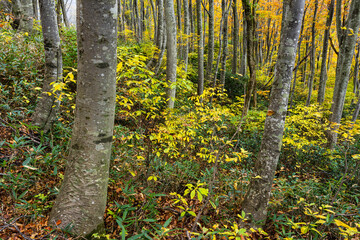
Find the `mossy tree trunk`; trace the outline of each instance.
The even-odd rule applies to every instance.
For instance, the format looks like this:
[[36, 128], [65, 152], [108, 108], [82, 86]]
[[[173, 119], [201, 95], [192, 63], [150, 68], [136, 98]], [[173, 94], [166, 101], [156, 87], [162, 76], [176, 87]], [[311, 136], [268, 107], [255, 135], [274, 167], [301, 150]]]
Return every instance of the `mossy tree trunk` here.
[[58, 227], [63, 228], [69, 225], [72, 233], [83, 236], [88, 236], [102, 229], [107, 196], [107, 190], [113, 130], [116, 93], [116, 61], [117, 13], [116, 0], [78, 0], [77, 5], [78, 72], [77, 87], [77, 93], [74, 126], [64, 179], [61, 188], [51, 212], [49, 222], [54, 225], [59, 222]]
[[267, 116], [260, 151], [256, 160], [254, 172], [250, 182], [249, 188], [242, 203], [242, 208], [246, 213], [251, 215], [253, 221], [256, 225], [266, 220], [267, 208], [274, 176], [280, 153], [287, 109], [290, 89], [298, 42], [304, 8], [305, 0], [284, 0], [283, 11], [282, 28], [274, 81], [272, 88]]
[[[42, 92], [38, 99], [35, 111], [32, 117], [34, 125], [35, 125], [46, 132], [50, 129], [56, 117], [56, 113], [59, 103], [56, 97], [56, 93], [52, 93], [52, 83], [58, 83], [62, 81], [62, 76], [63, 72], [62, 65], [62, 59], [60, 41], [54, 1], [50, 0], [40, 0], [40, 11], [45, 53], [45, 76], [43, 82]], [[51, 92], [51, 95], [47, 94]]]
[[333, 102], [331, 108], [332, 113], [329, 120], [330, 122], [330, 130], [328, 133], [328, 147], [333, 148], [337, 141], [337, 131], [339, 127], [344, 105], [347, 88], [350, 76], [350, 72], [353, 56], [355, 51], [355, 47], [358, 34], [358, 30], [360, 26], [360, 0], [352, 0], [350, 7], [348, 16], [345, 27], [339, 30], [339, 40], [340, 44], [338, 58], [337, 62], [335, 84], [333, 96]]

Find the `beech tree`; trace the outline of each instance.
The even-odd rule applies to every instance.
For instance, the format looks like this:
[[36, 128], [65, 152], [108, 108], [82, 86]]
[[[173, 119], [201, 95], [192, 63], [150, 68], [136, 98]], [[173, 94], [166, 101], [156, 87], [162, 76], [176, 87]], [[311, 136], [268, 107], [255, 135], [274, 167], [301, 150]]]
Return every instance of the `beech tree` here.
[[84, 236], [88, 235], [103, 228], [103, 218], [107, 197], [107, 189], [111, 149], [112, 143], [115, 105], [116, 62], [117, 13], [116, 0], [78, 0], [77, 5], [78, 76], [77, 83], [77, 93], [74, 125], [65, 174], [60, 191], [51, 212], [49, 222], [62, 228], [70, 225], [72, 233]]
[[[333, 148], [337, 141], [337, 131], [339, 127], [344, 105], [347, 88], [350, 76], [350, 71], [356, 43], [358, 32], [360, 25], [360, 0], [352, 0], [351, 3], [348, 16], [346, 22], [345, 27], [338, 27], [338, 35], [340, 47], [337, 61], [335, 85], [333, 95], [333, 102], [331, 108], [332, 113], [329, 120], [330, 122], [330, 130], [328, 133], [328, 147]], [[338, 22], [339, 17], [337, 17], [337, 27], [340, 23]], [[341, 14], [341, 11], [337, 10], [337, 14]]]
[[247, 61], [249, 72], [250, 77], [247, 85], [244, 104], [242, 115], [246, 116], [250, 106], [251, 96], [256, 94], [256, 71], [255, 66], [256, 68], [255, 41], [255, 34], [256, 22], [255, 17], [256, 13], [255, 13], [258, 0], [253, 0], [251, 3], [250, 0], [242, 0], [246, 24], [246, 33], [247, 37], [246, 41], [247, 47], [246, 45], [247, 55]]
[[263, 137], [261, 144], [260, 151], [255, 162], [255, 166], [248, 190], [242, 203], [242, 208], [247, 214], [251, 214], [252, 219], [255, 223], [266, 219], [267, 207], [280, 152], [287, 111], [288, 102], [293, 70], [296, 56], [297, 47], [304, 8], [305, 0], [284, 0], [283, 7], [283, 13], [281, 35], [275, 74], [275, 78], [273, 83], [267, 115], [265, 122]]
[[33, 23], [34, 17], [33, 4], [32, 0], [14, 0], [13, 2], [12, 0], [13, 6], [13, 13], [15, 18], [14, 21], [13, 26], [20, 31], [31, 33], [33, 29]]
[[177, 49], [176, 34], [177, 30], [176, 27], [176, 23], [174, 7], [174, 2], [171, 0], [165, 0], [164, 4], [165, 6], [166, 33], [167, 35], [167, 58], [166, 77], [169, 85], [167, 94], [168, 100], [168, 107], [173, 109], [174, 105], [176, 92], [176, 79], [177, 57]]
[[327, 79], [327, 66], [326, 64], [328, 51], [329, 43], [330, 29], [334, 13], [334, 8], [335, 0], [331, 0], [328, 6], [328, 17], [326, 23], [326, 28], [324, 34], [323, 46], [322, 53], [322, 58], [320, 74], [319, 83], [318, 95], [317, 100], [319, 104], [323, 104], [325, 96], [325, 91]]
[[63, 69], [62, 68], [62, 58], [57, 20], [56, 18], [55, 5], [54, 1], [50, 0], [40, 0], [40, 9], [41, 21], [45, 54], [45, 76], [43, 82], [42, 92], [38, 99], [37, 105], [34, 113], [32, 117], [34, 125], [38, 126], [45, 131], [49, 130], [56, 117], [56, 112], [58, 107], [58, 103], [56, 97], [56, 93], [52, 92], [53, 86], [52, 84], [59, 84], [62, 80]]

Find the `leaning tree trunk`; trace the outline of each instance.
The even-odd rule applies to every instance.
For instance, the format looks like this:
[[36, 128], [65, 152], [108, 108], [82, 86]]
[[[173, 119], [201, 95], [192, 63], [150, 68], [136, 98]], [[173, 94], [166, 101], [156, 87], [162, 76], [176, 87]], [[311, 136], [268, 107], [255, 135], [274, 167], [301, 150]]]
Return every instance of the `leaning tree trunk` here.
[[255, 162], [255, 167], [253, 175], [251, 179], [249, 188], [242, 203], [242, 208], [247, 214], [251, 214], [253, 223], [258, 224], [261, 220], [263, 224], [266, 218], [268, 201], [269, 201], [273, 180], [280, 153], [287, 109], [288, 104], [289, 94], [296, 54], [297, 46], [300, 30], [302, 17], [304, 9], [305, 0], [284, 0], [283, 9], [283, 19], [280, 42], [276, 67], [275, 79], [272, 88], [269, 106], [266, 119], [263, 137], [259, 154]]
[[318, 7], [318, 0], [315, 0], [314, 11], [312, 23], [312, 28], [311, 30], [312, 34], [311, 53], [310, 64], [310, 68], [311, 72], [308, 81], [308, 94], [306, 104], [306, 106], [309, 106], [310, 104], [313, 87], [313, 85], [315, 74], [315, 67], [316, 55], [315, 57], [316, 51], [315, 41], [316, 35], [316, 31], [315, 26], [317, 13]]
[[345, 27], [340, 37], [342, 39], [340, 45], [337, 63], [336, 72], [335, 84], [333, 96], [333, 102], [331, 108], [332, 113], [329, 120], [331, 125], [330, 126], [330, 130], [328, 133], [328, 147], [333, 148], [337, 141], [337, 131], [339, 127], [344, 105], [348, 82], [349, 82], [350, 72], [353, 57], [358, 33], [358, 30], [360, 26], [360, 0], [352, 0], [348, 16]]
[[60, 1], [62, 13], [65, 26], [66, 27], [68, 28], [70, 26], [69, 23], [68, 17], [67, 15], [66, 6], [64, 2], [64, 0], [57, 0]]
[[197, 92], [199, 96], [203, 94], [204, 86], [204, 39], [203, 35], [202, 16], [202, 9], [201, 0], [196, 0], [197, 21], [197, 25], [198, 45], [198, 85]]
[[317, 100], [319, 104], [323, 104], [325, 97], [325, 93], [327, 78], [327, 63], [326, 65], [327, 60], [327, 56], [329, 44], [330, 29], [334, 13], [334, 8], [335, 0], [331, 0], [331, 1], [328, 6], [328, 15], [326, 23], [326, 28], [325, 28], [323, 45], [322, 54], [322, 58], [320, 75], [319, 82], [318, 96]]
[[167, 40], [166, 49], [167, 47], [167, 57], [166, 78], [169, 85], [167, 94], [168, 102], [168, 108], [173, 109], [174, 105], [176, 93], [176, 78], [177, 56], [177, 50], [176, 31], [177, 33], [175, 14], [174, 8], [174, 4], [173, 0], [164, 0], [166, 28]]
[[59, 102], [56, 98], [57, 93], [52, 92], [52, 83], [60, 83], [62, 80], [62, 72], [63, 74], [60, 40], [55, 9], [55, 2], [51, 0], [40, 0], [40, 11], [45, 53], [45, 76], [43, 82], [42, 93], [39, 97], [35, 111], [32, 117], [34, 125], [38, 126], [46, 132], [51, 128], [52, 124], [55, 120]]
[[61, 228], [68, 226], [73, 234], [91, 237], [92, 233], [104, 230], [103, 218], [106, 205], [108, 180], [113, 130], [116, 94], [116, 63], [117, 13], [116, 0], [77, 0], [77, 14], [78, 65], [77, 96], [76, 100], [75, 119], [67, 164], [63, 182], [50, 216], [49, 223]]

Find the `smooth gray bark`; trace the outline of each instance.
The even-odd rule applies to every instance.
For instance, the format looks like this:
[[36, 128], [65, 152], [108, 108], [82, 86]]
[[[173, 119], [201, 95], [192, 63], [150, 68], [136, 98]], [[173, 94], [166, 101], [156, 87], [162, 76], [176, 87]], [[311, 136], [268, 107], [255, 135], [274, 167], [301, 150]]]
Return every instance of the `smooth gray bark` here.
[[331, 111], [332, 113], [329, 120], [331, 125], [328, 134], [328, 147], [333, 148], [337, 141], [337, 131], [339, 127], [342, 115], [348, 83], [349, 81], [351, 65], [355, 49], [356, 42], [360, 25], [360, 0], [352, 0], [348, 16], [345, 27], [347, 29], [342, 29], [341, 39], [341, 43], [339, 49], [339, 53], [337, 62], [335, 84], [333, 96], [333, 103], [331, 107]]
[[329, 43], [330, 29], [334, 13], [334, 8], [335, 0], [331, 0], [328, 6], [328, 15], [326, 23], [326, 29], [325, 29], [323, 42], [322, 57], [321, 68], [319, 82], [318, 96], [317, 100], [319, 104], [323, 104], [325, 97], [325, 93], [327, 78], [327, 56], [329, 45]]
[[305, 0], [284, 0], [282, 26], [281, 35], [275, 74], [275, 79], [273, 84], [270, 98], [270, 102], [266, 119], [263, 137], [259, 154], [255, 162], [255, 166], [248, 190], [242, 203], [242, 208], [246, 213], [251, 215], [253, 223], [258, 224], [265, 221], [267, 212], [267, 208], [274, 176], [280, 153], [287, 109], [288, 104], [289, 94], [296, 54], [297, 46], [301, 25], [304, 8]]
[[67, 27], [71, 26], [69, 24], [69, 21], [67, 15], [66, 7], [64, 1], [65, 0], [57, 0], [60, 1], [62, 14], [65, 26]]
[[316, 31], [315, 26], [318, 8], [318, 0], [315, 0], [314, 7], [314, 12], [312, 22], [311, 34], [312, 36], [311, 49], [310, 66], [310, 70], [311, 72], [308, 81], [308, 94], [306, 103], [306, 107], [310, 105], [311, 97], [313, 89], [313, 85], [315, 74], [315, 67], [316, 55], [315, 57], [316, 51], [315, 39], [316, 37]]
[[201, 0], [196, 0], [197, 23], [198, 51], [198, 85], [197, 92], [199, 96], [203, 94], [204, 86], [204, 38], [203, 33], [202, 14], [202, 7]]
[[77, 7], [78, 68], [77, 93], [74, 125], [65, 174], [60, 191], [50, 215], [49, 223], [53, 225], [61, 222], [57, 227], [63, 228], [70, 225], [72, 234], [91, 237], [91, 233], [103, 231], [103, 219], [107, 197], [107, 190], [114, 119], [116, 92], [116, 63], [117, 13], [116, 0], [77, 0]]
[[241, 61], [240, 64], [240, 73], [243, 77], [244, 76], [247, 74], [247, 36], [246, 21], [244, 15], [245, 17], [245, 13], [243, 13], [243, 26], [242, 43]]
[[[57, 83], [62, 81], [62, 76], [63, 72], [62, 65], [62, 59], [60, 41], [55, 9], [55, 2], [51, 0], [40, 0], [40, 12], [45, 54], [45, 74], [43, 82], [42, 92], [38, 99], [34, 114], [32, 115], [33, 124], [46, 132], [50, 129], [56, 117], [56, 113], [59, 103], [56, 98], [57, 93], [53, 93], [51, 83]], [[51, 92], [51, 95], [47, 94]]]
[[166, 46], [167, 50], [167, 58], [166, 77], [169, 87], [167, 91], [168, 104], [168, 108], [173, 109], [174, 105], [176, 93], [176, 79], [177, 57], [177, 50], [176, 31], [177, 33], [175, 14], [174, 8], [174, 4], [173, 0], [164, 0], [166, 26], [167, 42]]

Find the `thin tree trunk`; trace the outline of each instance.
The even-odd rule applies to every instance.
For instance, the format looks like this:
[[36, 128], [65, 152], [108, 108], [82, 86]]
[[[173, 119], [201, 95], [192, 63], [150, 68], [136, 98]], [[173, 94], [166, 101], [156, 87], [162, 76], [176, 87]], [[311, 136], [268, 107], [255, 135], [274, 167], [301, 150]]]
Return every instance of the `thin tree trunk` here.
[[328, 6], [328, 15], [326, 23], [326, 28], [324, 33], [324, 37], [322, 53], [321, 71], [320, 74], [319, 83], [318, 96], [317, 100], [319, 104], [323, 104], [325, 97], [325, 93], [327, 78], [327, 63], [326, 65], [327, 60], [327, 56], [329, 45], [329, 43], [330, 29], [334, 13], [334, 8], [335, 0], [331, 0], [331, 1]]
[[222, 45], [223, 49], [221, 58], [220, 77], [220, 81], [222, 85], [222, 91], [224, 90], [226, 73], [226, 62], [228, 51], [228, 14], [226, 8], [226, 0], [222, 0], [222, 4], [223, 20], [223, 27], [222, 29], [223, 33], [223, 37], [222, 41], [223, 41]]
[[360, 24], [360, 0], [352, 0], [349, 13], [348, 18], [346, 22], [346, 29], [343, 30], [341, 44], [339, 48], [339, 53], [337, 63], [335, 84], [333, 96], [333, 103], [331, 107], [331, 116], [329, 120], [331, 124], [330, 129], [328, 133], [328, 147], [333, 148], [337, 141], [337, 131], [339, 128], [340, 122], [342, 115], [347, 87], [349, 80], [351, 66], [352, 60], [354, 54], [358, 31]]
[[206, 70], [205, 79], [212, 79], [212, 73], [214, 57], [214, 0], [209, 0], [209, 17], [208, 22], [209, 20], [208, 35], [208, 54]]
[[38, 0], [32, 0], [33, 4], [33, 15], [36, 20], [39, 20], [39, 9]]
[[153, 15], [154, 29], [154, 40], [156, 44], [157, 34], [158, 29], [157, 26], [157, 20], [156, 15], [157, 15], [153, 0], [150, 0], [151, 7]]
[[167, 42], [166, 46], [167, 50], [167, 61], [166, 76], [168, 84], [169, 84], [167, 93], [168, 103], [168, 108], [173, 109], [174, 105], [176, 93], [176, 78], [177, 56], [177, 52], [176, 31], [177, 33], [176, 24], [176, 20], [175, 15], [174, 4], [173, 0], [165, 0], [165, 16], [166, 24]]
[[358, 95], [359, 89], [359, 69], [360, 65], [359, 67], [360, 48], [360, 42], [358, 42], [357, 48], [357, 52], [355, 58], [354, 72], [353, 81], [353, 92], [357, 98]]
[[93, 233], [104, 233], [104, 227], [103, 218], [106, 206], [109, 171], [114, 119], [116, 94], [116, 61], [117, 15], [116, 0], [77, 0], [77, 15], [78, 66], [77, 93], [74, 125], [68, 159], [63, 182], [50, 216], [49, 223], [58, 228], [69, 227], [71, 233], [90, 238]]
[[183, 2], [184, 6], [184, 25], [186, 37], [185, 41], [184, 50], [184, 71], [187, 72], [188, 64], [188, 58], [189, 46], [190, 24], [190, 20], [188, 4], [188, 0], [184, 0]]
[[190, 52], [193, 52], [194, 50], [194, 37], [195, 33], [194, 22], [192, 2], [192, 0], [190, 0], [189, 3], [189, 11], [190, 25], [191, 39], [190, 43], [191, 41], [190, 48]]
[[245, 17], [245, 13], [243, 13], [243, 34], [242, 38], [243, 45], [241, 57], [240, 69], [240, 73], [242, 76], [246, 76], [247, 72], [247, 38], [247, 30]]
[[237, 72], [238, 51], [239, 39], [239, 20], [237, 8], [237, 1], [235, 0], [233, 0], [232, 8], [233, 14], [233, 40], [232, 38], [233, 45], [233, 50], [232, 69], [232, 74], [236, 74]]
[[311, 31], [312, 37], [311, 49], [310, 68], [311, 72], [308, 81], [308, 95], [306, 103], [306, 107], [310, 105], [311, 97], [313, 89], [313, 84], [315, 76], [315, 69], [316, 55], [315, 57], [316, 49], [315, 41], [316, 35], [316, 31], [315, 26], [317, 14], [318, 6], [318, 0], [315, 0], [314, 11], [312, 22], [312, 27]]
[[300, 68], [301, 54], [301, 44], [303, 39], [304, 21], [307, 9], [308, 8], [306, 8], [303, 15], [301, 29], [300, 33], [300, 37], [299, 42], [297, 47], [298, 47], [297, 51], [298, 59], [298, 64], [294, 70], [294, 74], [292, 88], [291, 86], [290, 93], [289, 108], [291, 109], [293, 105], [293, 98], [296, 86], [297, 76], [298, 69]]
[[[62, 60], [59, 34], [55, 9], [55, 3], [51, 0], [40, 0], [41, 23], [43, 31], [43, 35], [45, 55], [45, 74], [43, 82], [42, 93], [39, 97], [32, 119], [33, 119], [33, 124], [46, 132], [50, 130], [52, 125], [55, 120], [57, 111], [59, 104], [59, 100], [56, 99], [57, 94], [52, 91], [53, 87], [51, 84], [58, 84], [62, 82]], [[51, 92], [51, 95], [47, 94]]]
[[264, 132], [259, 154], [255, 162], [255, 166], [253, 176], [250, 181], [249, 188], [242, 203], [242, 208], [244, 212], [251, 215], [253, 223], [257, 225], [265, 223], [269, 198], [281, 148], [290, 88], [296, 55], [297, 43], [300, 31], [302, 17], [304, 9], [305, 0], [284, 0], [283, 9], [283, 19], [280, 43], [276, 68], [275, 79], [272, 88], [267, 116], [266, 118]]
[[68, 28], [69, 26], [69, 21], [67, 16], [66, 7], [64, 1], [65, 0], [57, 0], [60, 1], [62, 13], [65, 26]]
[[256, 67], [255, 44], [255, 27], [256, 23], [255, 16], [255, 11], [257, 3], [257, 0], [253, 0], [253, 3], [251, 4], [246, 0], [242, 0], [245, 15], [248, 39], [247, 40], [247, 60], [249, 69], [250, 77], [247, 86], [242, 115], [244, 117], [246, 116], [249, 109], [251, 100], [251, 96], [256, 92]]
[[204, 87], [204, 41], [203, 34], [202, 15], [202, 7], [201, 0], [196, 0], [197, 21], [198, 49], [198, 85], [197, 92], [200, 97], [203, 93]]

